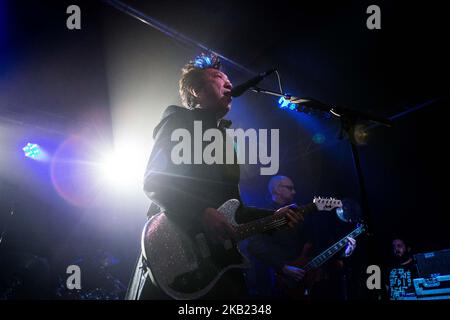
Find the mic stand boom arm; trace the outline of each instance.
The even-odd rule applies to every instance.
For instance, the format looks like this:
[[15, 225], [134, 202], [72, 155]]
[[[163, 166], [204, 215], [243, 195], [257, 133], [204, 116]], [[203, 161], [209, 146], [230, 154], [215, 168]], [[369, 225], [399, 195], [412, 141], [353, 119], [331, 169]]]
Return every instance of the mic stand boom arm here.
[[[355, 118], [355, 120], [364, 120], [374, 122], [388, 127], [392, 127], [392, 120], [386, 119], [371, 115], [367, 113], [350, 109], [346, 107], [336, 106], [331, 106], [316, 100], [309, 98], [301, 98], [286, 94], [279, 93], [274, 91], [261, 88], [256, 86], [251, 88], [252, 91], [276, 96], [283, 97], [288, 100], [292, 103], [296, 104], [305, 108], [309, 108], [323, 112], [330, 113], [337, 117], [346, 117]], [[298, 109], [295, 111], [302, 111]]]

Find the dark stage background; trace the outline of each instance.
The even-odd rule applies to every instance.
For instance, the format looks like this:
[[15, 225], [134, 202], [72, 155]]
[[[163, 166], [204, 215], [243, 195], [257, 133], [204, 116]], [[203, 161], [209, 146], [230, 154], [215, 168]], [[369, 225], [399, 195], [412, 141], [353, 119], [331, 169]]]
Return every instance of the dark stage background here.
[[[142, 191], [140, 178], [152, 146], [151, 133], [166, 106], [179, 103], [177, 83], [182, 65], [200, 52], [183, 44], [100, 1], [0, 1], [0, 226], [7, 231], [0, 246], [3, 287], [25, 261], [41, 261], [34, 271], [41, 276], [36, 281], [49, 292], [31, 290], [31, 298], [53, 295], [68, 264], [79, 263], [91, 272], [91, 286], [96, 287], [94, 267], [103, 251], [110, 256], [110, 273], [124, 285], [128, 284], [139, 249], [141, 232], [149, 203]], [[392, 129], [380, 126], [369, 129], [369, 142], [360, 149], [376, 241], [376, 260], [383, 264], [389, 254], [391, 237], [400, 235], [410, 240], [416, 253], [450, 248], [446, 202], [449, 90], [448, 14], [441, 1], [414, 2], [406, 1], [319, 1], [300, 3], [274, 2], [186, 1], [138, 1], [124, 0], [127, 4], [256, 72], [278, 67], [286, 92], [387, 117], [395, 117]], [[280, 128], [280, 174], [291, 176], [297, 187], [297, 202], [307, 203], [316, 195], [358, 199], [359, 192], [348, 140], [339, 140], [339, 121], [278, 109], [276, 98], [250, 92], [235, 100], [229, 117], [237, 128]], [[112, 187], [112, 183], [92, 181], [92, 174], [102, 165], [95, 161], [109, 156], [108, 152], [112, 147], [138, 150], [130, 165], [139, 175], [131, 184]], [[241, 190], [247, 205], [263, 206], [268, 196], [266, 186], [270, 177], [259, 175], [259, 165], [244, 165], [242, 171]], [[49, 161], [37, 162], [23, 156], [22, 147], [33, 140], [48, 152]], [[368, 30], [366, 8], [373, 3], [381, 7], [382, 30]], [[81, 30], [68, 30], [66, 7], [77, 3], [81, 9]], [[235, 85], [252, 76], [224, 61], [224, 68]], [[356, 270], [365, 270], [363, 239], [351, 261]], [[275, 76], [261, 82], [265, 88], [277, 89]], [[67, 167], [67, 159], [78, 160], [74, 169]], [[319, 134], [324, 139], [320, 144], [314, 138]]]

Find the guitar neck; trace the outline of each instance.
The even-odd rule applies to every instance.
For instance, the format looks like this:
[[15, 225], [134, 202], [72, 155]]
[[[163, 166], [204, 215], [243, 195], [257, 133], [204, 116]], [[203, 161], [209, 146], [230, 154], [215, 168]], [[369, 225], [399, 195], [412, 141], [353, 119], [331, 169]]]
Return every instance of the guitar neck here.
[[[284, 216], [277, 215], [273, 215], [244, 224], [238, 226], [237, 231], [239, 240], [242, 240], [253, 235], [281, 227], [287, 224], [290, 221]], [[316, 204], [312, 203], [298, 208], [298, 209], [302, 214], [306, 214], [317, 210]]]
[[360, 226], [354, 230], [346, 236], [334, 244], [326, 250], [317, 256], [313, 259], [304, 267], [305, 271], [317, 268], [321, 266], [347, 245], [348, 242], [347, 237], [355, 238], [364, 232], [364, 228]]

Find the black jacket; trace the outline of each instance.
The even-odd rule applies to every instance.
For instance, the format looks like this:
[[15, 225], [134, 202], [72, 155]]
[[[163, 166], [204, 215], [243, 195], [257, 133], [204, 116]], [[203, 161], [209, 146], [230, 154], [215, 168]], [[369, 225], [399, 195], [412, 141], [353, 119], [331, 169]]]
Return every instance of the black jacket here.
[[[224, 124], [229, 124], [228, 120], [222, 120], [218, 125], [213, 113], [204, 109], [188, 109], [176, 106], [169, 106], [164, 113], [162, 119], [153, 131], [154, 145], [147, 167], [144, 182], [144, 189], [149, 198], [161, 208], [165, 210], [168, 217], [179, 223], [186, 228], [194, 227], [200, 225], [200, 216], [204, 209], [208, 207], [217, 208], [229, 199], [241, 199], [238, 186], [240, 174], [239, 166], [236, 162], [236, 155], [234, 154], [234, 164], [204, 164], [181, 164], [177, 165], [172, 162], [171, 157], [172, 148], [181, 142], [171, 140], [172, 132], [176, 129], [186, 129], [192, 137], [191, 144], [193, 146], [194, 134], [194, 121], [202, 121], [202, 133], [211, 128], [219, 128], [224, 135]], [[236, 217], [237, 223], [242, 223], [272, 214], [272, 211], [241, 207]], [[202, 150], [211, 142], [202, 142]], [[194, 156], [193, 147], [191, 149], [192, 163]]]

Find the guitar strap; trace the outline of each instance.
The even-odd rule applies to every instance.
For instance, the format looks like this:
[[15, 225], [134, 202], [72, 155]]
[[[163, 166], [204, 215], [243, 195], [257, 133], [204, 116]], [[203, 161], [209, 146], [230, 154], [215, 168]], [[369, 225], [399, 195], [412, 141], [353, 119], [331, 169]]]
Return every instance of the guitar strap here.
[[144, 285], [147, 280], [148, 282], [148, 269], [146, 261], [142, 253], [141, 253], [137, 261], [133, 277], [130, 282], [125, 296], [125, 300], [138, 300], [141, 296]]

